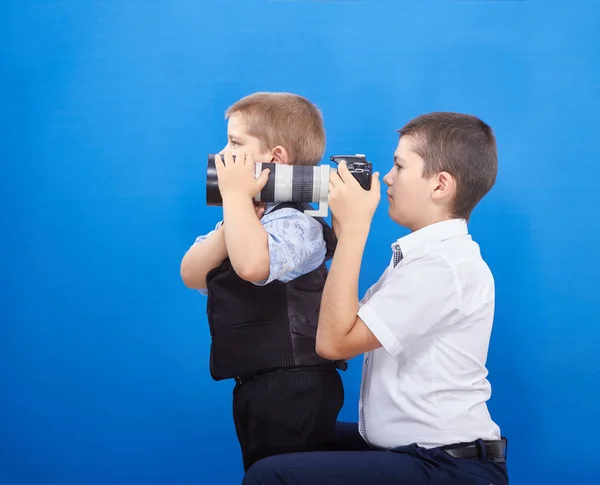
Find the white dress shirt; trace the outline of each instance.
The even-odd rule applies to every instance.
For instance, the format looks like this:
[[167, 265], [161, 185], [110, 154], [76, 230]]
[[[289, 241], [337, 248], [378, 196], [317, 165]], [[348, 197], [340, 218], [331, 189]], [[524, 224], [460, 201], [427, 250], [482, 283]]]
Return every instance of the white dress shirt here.
[[378, 339], [383, 347], [365, 354], [359, 409], [359, 429], [364, 439], [372, 445], [388, 448], [416, 443], [426, 448], [479, 439], [500, 439], [500, 430], [490, 417], [486, 403], [492, 393], [485, 366], [494, 314], [494, 282], [492, 274], [481, 256], [478, 244], [472, 240], [464, 220], [456, 219], [433, 224], [399, 239], [392, 247], [401, 249], [402, 260], [394, 267], [394, 258], [377, 283], [369, 289], [360, 303], [359, 316]]

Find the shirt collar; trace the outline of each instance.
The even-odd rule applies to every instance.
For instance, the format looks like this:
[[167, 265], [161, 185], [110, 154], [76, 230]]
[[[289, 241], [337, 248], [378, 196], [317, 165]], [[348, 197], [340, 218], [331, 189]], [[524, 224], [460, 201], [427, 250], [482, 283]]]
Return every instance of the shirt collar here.
[[432, 224], [425, 227], [400, 238], [392, 244], [392, 249], [398, 244], [404, 256], [415, 249], [426, 244], [431, 243], [439, 242], [452, 237], [462, 235], [468, 234], [468, 229], [466, 220], [462, 219], [453, 219]]
[[280, 202], [270, 202], [266, 204], [264, 215], [272, 211]]

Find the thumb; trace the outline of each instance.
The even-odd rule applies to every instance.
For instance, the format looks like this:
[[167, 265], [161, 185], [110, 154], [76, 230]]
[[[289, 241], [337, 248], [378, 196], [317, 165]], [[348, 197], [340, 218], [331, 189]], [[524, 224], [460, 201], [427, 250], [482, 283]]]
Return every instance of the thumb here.
[[267, 168], [262, 171], [260, 175], [256, 180], [257, 180], [257, 189], [260, 191], [265, 186], [268, 181], [270, 171], [271, 170]]
[[379, 193], [381, 184], [380, 183], [379, 176], [380, 176], [379, 172], [375, 172], [372, 177], [371, 180], [371, 186], [370, 191]]

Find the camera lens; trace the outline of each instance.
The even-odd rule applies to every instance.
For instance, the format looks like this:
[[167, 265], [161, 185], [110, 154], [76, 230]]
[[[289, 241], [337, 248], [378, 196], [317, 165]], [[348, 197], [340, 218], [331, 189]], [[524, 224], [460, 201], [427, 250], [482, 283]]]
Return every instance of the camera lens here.
[[257, 163], [255, 169], [255, 175], [257, 178], [266, 167], [270, 169], [268, 181], [260, 193], [255, 197], [256, 201], [269, 202], [317, 202], [327, 197], [328, 188], [329, 166], [316, 166], [288, 165], [272, 163]]
[[[296, 165], [288, 165], [273, 163], [255, 163], [254, 174], [257, 178], [264, 169], [270, 169], [268, 181], [261, 191], [254, 199], [258, 202], [318, 202], [327, 200], [330, 167], [326, 165], [318, 166]], [[222, 205], [222, 199], [218, 187], [218, 182], [215, 164], [215, 155], [211, 153], [208, 157], [206, 188], [206, 199], [207, 205]]]

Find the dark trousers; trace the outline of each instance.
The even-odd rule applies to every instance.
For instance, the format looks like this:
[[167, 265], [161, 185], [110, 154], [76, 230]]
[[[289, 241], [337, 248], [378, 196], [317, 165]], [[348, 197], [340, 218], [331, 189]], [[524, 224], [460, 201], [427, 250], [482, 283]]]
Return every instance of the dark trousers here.
[[345, 450], [282, 455], [267, 458], [255, 464], [247, 473], [242, 485], [424, 485], [508, 485], [506, 464], [494, 462], [483, 457], [478, 459], [454, 458], [439, 448], [426, 449], [413, 445], [400, 447], [389, 451], [370, 448], [359, 435], [356, 424], [339, 423], [337, 450]]
[[342, 380], [337, 370], [332, 366], [322, 367], [284, 369], [258, 376], [245, 382], [238, 383], [234, 388], [233, 407], [234, 422], [242, 453], [244, 467], [245, 471], [254, 463], [262, 458], [283, 453], [290, 453], [330, 449], [334, 441], [337, 416], [343, 405], [344, 395]]

